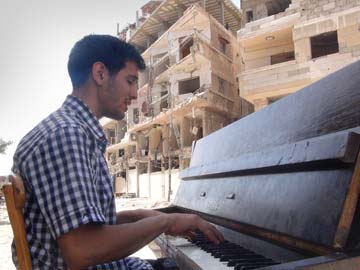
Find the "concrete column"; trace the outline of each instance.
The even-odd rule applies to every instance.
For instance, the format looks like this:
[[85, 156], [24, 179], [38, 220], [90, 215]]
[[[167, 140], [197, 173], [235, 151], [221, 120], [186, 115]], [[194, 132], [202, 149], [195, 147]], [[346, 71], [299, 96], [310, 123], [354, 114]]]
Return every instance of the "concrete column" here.
[[140, 196], [140, 190], [139, 175], [139, 164], [137, 161], [136, 166], [136, 197], [139, 198]]
[[202, 113], [202, 119], [203, 133], [203, 137], [204, 137], [211, 133], [210, 120], [210, 116], [209, 114], [205, 109]]
[[[139, 170], [140, 162], [136, 162], [136, 197], [140, 198], [140, 187]], [[137, 160], [139, 160], [141, 155], [140, 150], [139, 133], [138, 131], [136, 135], [137, 140], [136, 145], [136, 156]]]
[[149, 193], [149, 198], [151, 198], [151, 157], [149, 152], [148, 157], [148, 183], [149, 191], [148, 195]]
[[298, 63], [303, 63], [309, 61], [311, 58], [311, 49], [310, 38], [303, 38], [298, 40], [297, 39], [294, 43], [294, 46], [295, 58]]
[[187, 147], [191, 146], [192, 142], [192, 137], [190, 131], [190, 119], [184, 117], [181, 121], [180, 124], [180, 135], [181, 145], [185, 147]]

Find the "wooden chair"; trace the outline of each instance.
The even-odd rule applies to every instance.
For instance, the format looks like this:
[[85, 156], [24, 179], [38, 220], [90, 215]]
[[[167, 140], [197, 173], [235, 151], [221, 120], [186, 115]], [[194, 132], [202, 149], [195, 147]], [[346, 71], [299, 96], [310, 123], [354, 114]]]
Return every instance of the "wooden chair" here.
[[4, 185], [2, 189], [5, 197], [8, 214], [12, 228], [14, 236], [16, 247], [17, 254], [19, 265], [19, 270], [31, 270], [31, 260], [29, 248], [26, 236], [25, 225], [22, 210], [25, 205], [25, 190], [24, 186], [23, 181], [19, 176], [9, 176], [10, 183]]

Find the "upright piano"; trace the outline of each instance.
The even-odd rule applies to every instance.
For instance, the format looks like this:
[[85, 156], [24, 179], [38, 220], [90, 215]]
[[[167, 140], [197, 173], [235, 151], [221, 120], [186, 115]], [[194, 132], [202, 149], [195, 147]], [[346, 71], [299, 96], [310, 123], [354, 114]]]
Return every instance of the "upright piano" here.
[[270, 105], [265, 108], [205, 137], [193, 144], [193, 151], [190, 167], [182, 171], [180, 175], [181, 181], [173, 205], [163, 210], [164, 212], [195, 213], [216, 225], [226, 238], [226, 242], [217, 246], [210, 243], [199, 233], [194, 240], [189, 240], [162, 235], [156, 240], [164, 253], [175, 259], [180, 269], [202, 269], [207, 270], [236, 269], [261, 269], [265, 270], [302, 269], [341, 269], [345, 270], [360, 269], [360, 204], [358, 199], [360, 188], [360, 160], [359, 156], [360, 136], [360, 60]]

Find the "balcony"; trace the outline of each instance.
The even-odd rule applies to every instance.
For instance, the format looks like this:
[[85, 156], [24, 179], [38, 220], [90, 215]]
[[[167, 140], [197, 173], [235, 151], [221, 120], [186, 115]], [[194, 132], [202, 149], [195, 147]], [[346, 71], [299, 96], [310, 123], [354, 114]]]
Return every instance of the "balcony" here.
[[268, 97], [274, 95], [281, 95], [291, 93], [311, 83], [316, 72], [311, 67], [310, 63], [297, 63], [295, 60], [291, 61], [263, 67], [252, 69], [241, 73], [239, 77], [240, 91], [240, 96], [251, 101], [258, 98]]
[[336, 53], [310, 60], [307, 62], [301, 63], [297, 63], [296, 60], [258, 68], [249, 70], [239, 74], [240, 96], [250, 101], [260, 98], [285, 95], [296, 91], [326, 76], [359, 59], [352, 57], [351, 53]]

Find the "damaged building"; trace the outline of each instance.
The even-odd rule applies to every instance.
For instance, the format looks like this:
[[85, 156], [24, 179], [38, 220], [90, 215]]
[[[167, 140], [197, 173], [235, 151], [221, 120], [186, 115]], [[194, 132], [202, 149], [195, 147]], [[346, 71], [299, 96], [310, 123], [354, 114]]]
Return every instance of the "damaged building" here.
[[139, 84], [138, 99], [129, 106], [126, 121], [115, 121], [101, 120], [111, 145], [107, 148], [106, 157], [115, 182], [116, 193], [161, 199], [169, 199], [172, 191], [176, 190], [178, 182], [178, 172], [189, 165], [192, 147], [197, 140], [247, 115], [284, 97], [359, 59], [360, 53], [360, 0], [241, 0], [241, 11], [229, 0], [206, 0], [202, 1], [180, 0], [150, 1], [137, 13], [136, 22], [119, 31], [119, 38], [124, 39], [136, 46], [142, 53], [147, 65], [146, 71], [139, 73]]
[[127, 37], [127, 41], [133, 44], [141, 51], [147, 67], [145, 71], [139, 73], [139, 82], [138, 99], [129, 106], [127, 116], [127, 132], [121, 140], [117, 121], [102, 120], [107, 135], [113, 135], [116, 139], [107, 149], [106, 156], [110, 169], [115, 179], [115, 189], [117, 193], [134, 194], [139, 197], [170, 198], [171, 192], [176, 190], [179, 170], [188, 167], [190, 161], [192, 145], [199, 139], [235, 121], [253, 111], [253, 105], [240, 97], [236, 76], [240, 71], [240, 48], [235, 35], [241, 26], [241, 13], [230, 0], [221, 1], [213, 0], [203, 1], [171, 1], [150, 1], [154, 10], [143, 12], [141, 17], [137, 16], [136, 30], [129, 26], [120, 33], [120, 38]]
[[241, 4], [243, 15], [243, 28], [237, 33], [242, 57], [241, 70], [238, 76], [240, 96], [253, 103], [257, 110], [320, 79], [325, 76], [359, 59], [360, 53], [360, 0], [320, 0], [316, 1], [308, 0], [243, 0]]

